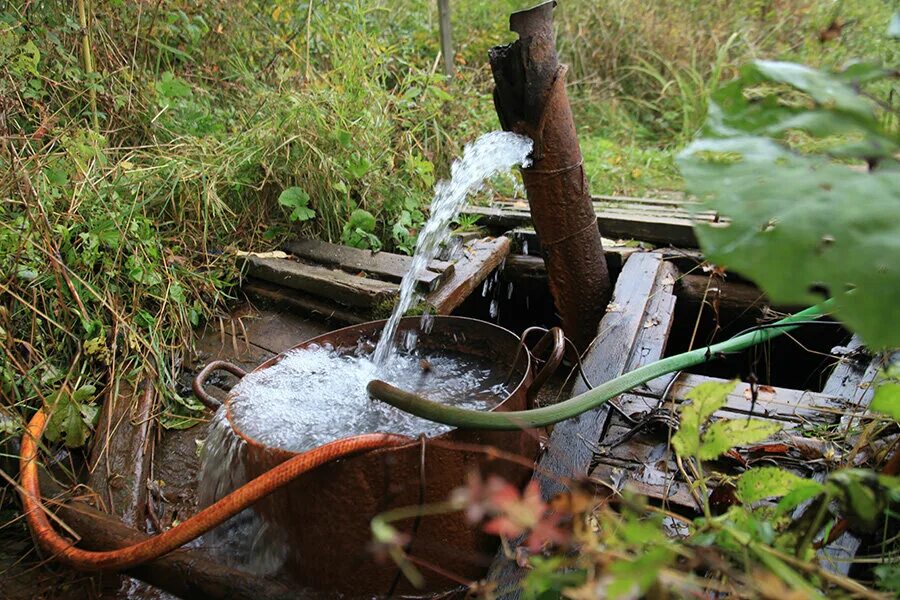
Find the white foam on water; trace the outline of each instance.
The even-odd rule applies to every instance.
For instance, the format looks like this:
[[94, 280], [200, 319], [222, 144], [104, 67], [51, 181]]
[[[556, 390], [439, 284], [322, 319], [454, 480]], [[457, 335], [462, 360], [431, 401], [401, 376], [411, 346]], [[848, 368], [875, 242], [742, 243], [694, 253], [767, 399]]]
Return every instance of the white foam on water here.
[[289, 351], [277, 364], [244, 377], [232, 391], [230, 403], [232, 424], [243, 433], [265, 445], [295, 452], [307, 450], [341, 437], [374, 432], [432, 436], [448, 431], [450, 427], [421, 419], [382, 403], [371, 401], [365, 386], [377, 376], [394, 385], [449, 405], [478, 410], [489, 410], [508, 394], [501, 381], [505, 373], [498, 373], [488, 365], [461, 354], [448, 352], [432, 353], [422, 350], [399, 350], [389, 364], [379, 370], [365, 351], [342, 352], [326, 346], [315, 346]]
[[451, 223], [459, 215], [469, 195], [481, 189], [486, 179], [499, 173], [505, 173], [517, 165], [528, 166], [533, 143], [528, 137], [508, 132], [495, 131], [485, 134], [464, 148], [463, 156], [451, 164], [451, 179], [441, 181], [436, 185], [429, 218], [419, 233], [410, 270], [402, 279], [398, 301], [385, 327], [374, 354], [374, 363], [382, 369], [396, 354], [396, 333], [399, 321], [414, 303], [416, 282], [438, 253], [441, 243], [448, 237]]

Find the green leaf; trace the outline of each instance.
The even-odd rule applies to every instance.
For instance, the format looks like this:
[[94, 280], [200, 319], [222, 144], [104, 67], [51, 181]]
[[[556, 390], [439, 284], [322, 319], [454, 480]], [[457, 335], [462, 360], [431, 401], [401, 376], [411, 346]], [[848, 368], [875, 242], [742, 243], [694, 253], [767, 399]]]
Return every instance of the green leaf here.
[[164, 104], [167, 104], [174, 100], [181, 98], [186, 98], [192, 96], [192, 87], [185, 81], [177, 77], [171, 72], [163, 72], [159, 81], [155, 83], [156, 90]]
[[608, 599], [642, 597], [650, 588], [657, 579], [660, 570], [669, 565], [675, 557], [674, 551], [665, 546], [655, 546], [647, 549], [640, 555], [633, 560], [623, 559], [613, 562], [609, 567], [609, 573], [612, 578], [606, 590]]
[[702, 460], [712, 460], [723, 454], [733, 447], [754, 443], [766, 439], [781, 429], [780, 424], [773, 422], [754, 419], [746, 420], [723, 420], [715, 422], [708, 427], [702, 438], [702, 443], [696, 455]]
[[[741, 273], [761, 285], [773, 301], [788, 304], [813, 304], [830, 295], [835, 298], [835, 312], [872, 347], [881, 348], [900, 345], [900, 306], [894, 301], [900, 294], [900, 235], [900, 172], [878, 171], [864, 174], [820, 158], [799, 156], [763, 138], [744, 137], [725, 140], [702, 140], [692, 143], [681, 157], [681, 167], [691, 193], [708, 200], [700, 205], [721, 215], [722, 223], [699, 223], [694, 228], [708, 259]], [[705, 153], [730, 153], [741, 157], [728, 165], [706, 159]]]
[[351, 214], [350, 218], [346, 226], [352, 229], [359, 229], [365, 232], [371, 233], [375, 231], [376, 223], [375, 217], [368, 211], [361, 209], [355, 209]]
[[354, 155], [347, 163], [348, 172], [356, 179], [361, 179], [372, 168], [372, 164], [366, 157]]
[[316, 216], [316, 212], [308, 207], [310, 199], [309, 195], [302, 189], [298, 187], [289, 187], [280, 194], [278, 200], [279, 204], [292, 211], [289, 217], [291, 221], [308, 221]]
[[818, 104], [849, 113], [863, 120], [873, 122], [875, 118], [872, 104], [852, 88], [837, 82], [836, 78], [829, 74], [806, 66], [788, 62], [770, 61], [760, 60], [753, 63], [753, 67], [764, 77], [770, 81], [789, 85], [810, 95]]
[[888, 368], [884, 375], [883, 379], [876, 389], [870, 404], [870, 409], [874, 411], [886, 414], [895, 420], [900, 421], [900, 365], [896, 364]]
[[748, 470], [740, 476], [737, 482], [737, 496], [744, 504], [751, 504], [767, 498], [784, 496], [798, 489], [804, 489], [815, 490], [816, 494], [824, 488], [818, 482], [800, 477], [788, 471], [778, 467], [760, 467]]
[[[853, 87], [877, 79], [887, 72], [877, 66], [855, 63], [837, 75], [787, 63], [759, 61], [746, 68], [740, 78], [713, 94], [704, 137], [694, 142], [678, 158], [689, 192], [701, 200], [691, 208], [718, 214], [717, 223], [699, 222], [694, 228], [707, 258], [756, 281], [773, 301], [789, 304], [813, 304], [830, 295], [835, 298], [835, 314], [874, 348], [900, 346], [900, 309], [894, 299], [900, 296], [900, 240], [900, 167], [895, 157], [900, 148], [897, 132], [883, 128], [871, 102]], [[772, 138], [789, 140], [798, 129], [813, 139], [803, 145], [811, 151], [799, 153]], [[834, 161], [831, 156], [855, 157], [878, 167], [865, 172]], [[828, 153], [814, 153], [814, 149], [841, 143]]]
[[737, 380], [723, 382], [708, 382], [698, 385], [685, 396], [692, 402], [681, 407], [680, 427], [673, 437], [673, 445], [677, 453], [682, 456], [695, 456], [700, 448], [700, 429], [709, 417], [724, 405], [730, 392], [735, 388]]
[[20, 73], [26, 72], [36, 76], [40, 75], [38, 71], [38, 64], [40, 60], [40, 51], [33, 41], [30, 40], [21, 46], [17, 61], [16, 70]]
[[846, 469], [829, 474], [826, 481], [839, 491], [844, 515], [850, 520], [852, 525], [866, 531], [872, 531], [877, 524], [879, 515], [883, 512], [887, 501], [887, 494], [878, 475], [871, 471], [862, 469]]

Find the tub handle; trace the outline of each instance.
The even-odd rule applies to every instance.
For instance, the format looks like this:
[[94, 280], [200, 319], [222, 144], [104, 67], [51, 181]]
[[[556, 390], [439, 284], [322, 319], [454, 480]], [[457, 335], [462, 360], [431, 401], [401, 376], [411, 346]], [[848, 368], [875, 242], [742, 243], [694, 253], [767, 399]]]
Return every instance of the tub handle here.
[[207, 408], [214, 411], [218, 409], [221, 404], [221, 402], [206, 392], [203, 387], [209, 377], [214, 371], [221, 370], [226, 371], [242, 379], [248, 372], [233, 363], [221, 360], [215, 360], [206, 365], [196, 376], [193, 381], [192, 388], [195, 395]]
[[[527, 406], [529, 409], [534, 407], [537, 396], [540, 390], [547, 381], [556, 371], [564, 358], [566, 346], [565, 345], [566, 339], [560, 327], [554, 327], [549, 330], [537, 327], [533, 327], [525, 330], [521, 335], [522, 345], [526, 345], [528, 335], [534, 331], [546, 331], [530, 351], [530, 355], [536, 363], [543, 362], [543, 366], [538, 369], [526, 393]], [[540, 357], [550, 348], [546, 358]]]

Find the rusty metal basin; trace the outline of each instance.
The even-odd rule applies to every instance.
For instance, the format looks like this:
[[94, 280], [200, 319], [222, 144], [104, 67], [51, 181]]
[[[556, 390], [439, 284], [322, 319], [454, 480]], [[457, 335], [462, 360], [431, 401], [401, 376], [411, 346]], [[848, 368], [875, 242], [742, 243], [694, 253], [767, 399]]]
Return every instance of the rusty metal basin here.
[[[445, 501], [455, 487], [462, 485], [469, 470], [498, 475], [517, 485], [524, 485], [532, 470], [467, 448], [438, 447], [434, 440], [492, 447], [529, 458], [536, 458], [539, 447], [537, 430], [502, 432], [453, 430], [433, 439], [411, 439], [408, 445], [373, 451], [320, 466], [258, 503], [256, 509], [266, 522], [283, 532], [289, 547], [285, 568], [288, 575], [305, 587], [357, 597], [437, 592], [458, 586], [460, 581], [475, 581], [483, 576], [498, 542], [467, 523], [460, 513], [430, 516], [393, 523], [411, 539], [408, 552], [418, 564], [438, 566], [439, 570], [419, 567], [426, 580], [424, 589], [413, 589], [389, 559], [380, 560], [372, 553], [370, 519], [386, 510]], [[464, 353], [512, 375], [508, 388], [512, 391], [492, 410], [511, 411], [529, 409], [536, 388], [532, 354], [514, 333], [493, 324], [463, 317], [437, 316], [429, 333], [419, 332], [418, 347], [433, 351], [447, 350]], [[298, 345], [294, 349], [327, 343], [338, 349], [355, 350], [360, 339], [376, 341], [386, 322], [376, 321], [325, 333]], [[265, 446], [240, 431], [236, 432], [246, 441], [245, 464], [248, 477], [255, 477], [295, 455], [291, 452]], [[561, 333], [537, 379], [543, 382], [562, 357]], [[419, 328], [419, 317], [402, 318], [398, 333]], [[284, 358], [284, 353], [257, 366], [256, 371], [270, 367]]]

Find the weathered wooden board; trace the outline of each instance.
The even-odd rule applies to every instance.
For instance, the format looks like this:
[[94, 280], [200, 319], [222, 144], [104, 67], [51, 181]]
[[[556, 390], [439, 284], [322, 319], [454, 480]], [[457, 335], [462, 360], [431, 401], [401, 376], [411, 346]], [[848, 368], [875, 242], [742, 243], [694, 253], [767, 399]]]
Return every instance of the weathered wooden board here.
[[[311, 239], [299, 239], [285, 244], [284, 249], [299, 258], [324, 265], [332, 265], [352, 273], [364, 272], [389, 281], [399, 282], [411, 268], [412, 257], [383, 252], [374, 253], [370, 251]], [[418, 277], [419, 283], [425, 290], [432, 290], [453, 271], [453, 264], [446, 261], [432, 261], [425, 272]]]
[[350, 274], [345, 271], [304, 264], [291, 259], [265, 258], [250, 255], [246, 259], [248, 274], [259, 279], [326, 298], [351, 306], [370, 308], [395, 297], [400, 290], [397, 284]]
[[623, 204], [631, 206], [641, 204], [682, 207], [698, 203], [695, 199], [686, 198], [682, 192], [670, 191], [661, 196], [651, 197], [634, 197], [618, 195], [592, 195], [592, 201], [597, 202], [603, 202]]
[[485, 238], [466, 245], [460, 258], [456, 261], [453, 273], [441, 286], [426, 297], [426, 302], [432, 306], [438, 314], [445, 315], [449, 314], [463, 302], [484, 280], [491, 272], [503, 263], [509, 253], [510, 247], [510, 239], [502, 236], [497, 238]]
[[[799, 424], [806, 423], [835, 423], [848, 406], [847, 400], [834, 395], [780, 387], [766, 386], [757, 386], [756, 404], [753, 404], [750, 384], [740, 381], [727, 398], [721, 415], [733, 418], [737, 415], [774, 419], [780, 421]], [[679, 376], [671, 386], [666, 401], [678, 404], [685, 402], [685, 397], [695, 386], [708, 382], [722, 382], [726, 380], [700, 375], [686, 373]], [[658, 399], [671, 379], [667, 376], [648, 383], [646, 387], [650, 392], [645, 393], [644, 389], [636, 389], [633, 394]]]
[[[846, 347], [851, 353], [837, 363], [823, 388], [823, 393], [834, 394], [846, 399], [847, 407], [846, 412], [840, 417], [842, 428], [848, 428], [861, 415], [866, 413], [874, 392], [873, 382], [879, 371], [887, 363], [900, 359], [900, 352], [887, 353], [869, 360], [865, 354], [854, 356], [851, 352], [863, 350], [863, 345], [859, 336], [854, 336]], [[840, 574], [847, 575], [861, 544], [860, 539], [851, 532], [845, 532], [830, 545], [820, 550], [819, 554], [823, 567]], [[826, 477], [824, 473], [816, 477], [820, 481]]]
[[244, 318], [244, 327], [240, 335], [247, 341], [254, 345], [265, 349], [274, 354], [283, 352], [302, 342], [317, 336], [330, 330], [325, 324], [285, 311], [257, 311], [254, 315], [248, 318]]
[[[593, 385], [608, 381], [640, 364], [658, 359], [663, 355], [667, 332], [671, 326], [674, 313], [674, 277], [671, 268], [658, 253], [637, 253], [627, 259], [617, 281], [610, 308], [598, 327], [598, 334], [584, 358], [585, 373]], [[604, 430], [608, 424], [609, 408], [604, 406], [558, 424], [553, 429], [545, 455], [541, 459], [535, 477], [541, 484], [542, 495], [547, 499], [567, 490], [568, 480], [585, 477]], [[497, 584], [504, 598], [517, 598], [523, 570], [501, 554], [495, 559], [488, 578]], [[573, 396], [586, 391], [587, 386], [580, 380], [573, 390]]]
[[101, 409], [96, 433], [92, 441], [88, 485], [99, 497], [101, 506], [109, 513], [117, 516], [128, 526], [143, 530], [145, 521], [147, 496], [146, 482], [151, 469], [151, 444], [153, 444], [155, 391], [149, 382], [142, 382], [138, 389], [122, 378], [108, 393]]
[[[683, 209], [662, 207], [652, 210], [641, 208], [613, 206], [602, 203], [595, 203], [599, 230], [603, 236], [609, 238], [642, 240], [654, 243], [682, 247], [697, 248], [697, 240], [693, 230], [693, 221]], [[531, 225], [531, 216], [527, 206], [523, 203], [511, 203], [499, 202], [489, 207], [467, 206], [464, 213], [480, 216], [479, 224], [504, 231]], [[714, 215], [702, 214], [696, 217], [700, 220], [710, 221], [714, 219]]]
[[242, 290], [250, 296], [295, 309], [314, 317], [349, 325], [362, 323], [371, 319], [368, 315], [356, 313], [346, 309], [340, 305], [302, 292], [251, 278], [247, 278], [242, 285]]
[[[507, 258], [503, 274], [506, 279], [514, 281], [525, 280], [536, 283], [541, 282], [546, 283], [548, 279], [546, 266], [542, 257], [522, 254], [510, 254]], [[608, 272], [613, 280], [621, 270], [625, 258], [640, 249], [635, 248], [613, 247], [604, 249]]]

